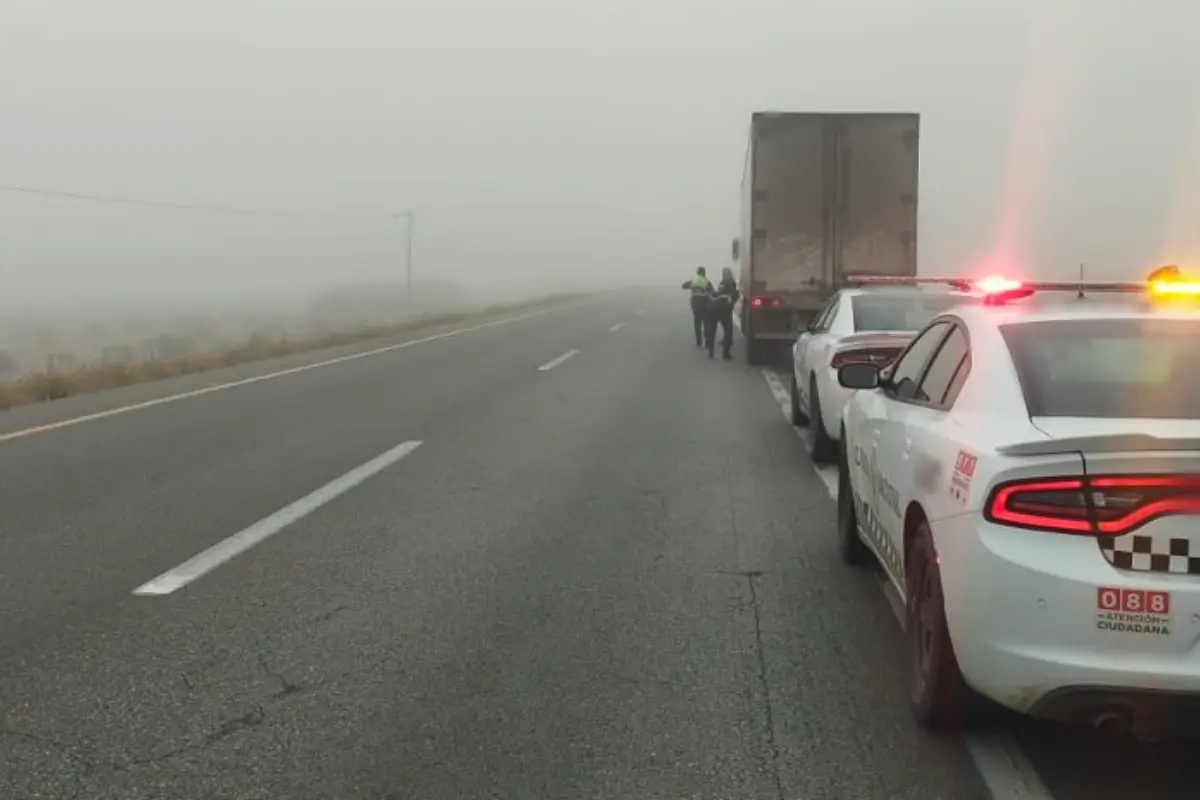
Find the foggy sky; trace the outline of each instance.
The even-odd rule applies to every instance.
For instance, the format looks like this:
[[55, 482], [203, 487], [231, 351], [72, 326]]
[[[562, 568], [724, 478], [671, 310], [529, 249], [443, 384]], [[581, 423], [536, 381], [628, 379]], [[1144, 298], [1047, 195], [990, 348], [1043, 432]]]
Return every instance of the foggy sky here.
[[416, 209], [415, 271], [459, 280], [480, 291], [677, 281], [699, 264], [724, 265], [738, 224], [738, 191], [749, 116], [755, 110], [919, 111], [923, 118], [919, 262], [924, 273], [963, 272], [998, 253], [1044, 275], [1072, 275], [1083, 260], [1096, 277], [1138, 277], [1147, 263], [1196, 253], [1200, 142], [1198, 9], [1184, 0], [1131, 3], [1118, 0], [918, 0], [811, 2], [803, 0], [491, 0], [103, 0], [3, 0], [0, 4], [0, 183], [63, 191], [296, 213], [292, 216], [175, 211], [0, 193], [0, 296], [4, 305], [126, 300], [212, 302], [305, 295], [329, 284], [403, 275], [405, 228], [392, 214]]

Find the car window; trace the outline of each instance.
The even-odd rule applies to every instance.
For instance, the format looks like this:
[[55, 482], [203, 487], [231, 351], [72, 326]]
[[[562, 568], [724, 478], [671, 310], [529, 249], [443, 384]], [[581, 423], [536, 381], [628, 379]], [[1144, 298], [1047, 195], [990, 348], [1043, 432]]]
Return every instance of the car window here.
[[836, 300], [831, 307], [829, 313], [824, 321], [823, 331], [827, 331], [831, 329], [839, 313], [841, 306], [840, 300]]
[[1031, 416], [1070, 416], [1074, 417], [1200, 419], [1200, 322], [1190, 320], [1134, 319], [1075, 319], [1033, 322], [1000, 326], [1000, 331], [1012, 357]]
[[961, 327], [955, 326], [934, 357], [913, 399], [938, 405], [944, 402], [960, 366], [965, 360], [968, 350], [967, 338]]
[[828, 327], [828, 323], [831, 318], [833, 312], [840, 300], [839, 296], [835, 295], [821, 311], [813, 325], [813, 333], [824, 332]]
[[967, 378], [971, 372], [972, 360], [971, 354], [969, 349], [957, 368], [945, 395], [942, 400], [942, 404], [948, 406], [953, 405]]
[[851, 297], [854, 328], [855, 332], [886, 331], [911, 332], [920, 330], [938, 315], [956, 306], [978, 304], [979, 299], [973, 296], [956, 294], [934, 295], [927, 293], [912, 292], [905, 294], [862, 294]]
[[946, 322], [940, 322], [930, 327], [915, 339], [890, 371], [890, 393], [901, 399], [914, 399], [921, 376], [927, 363], [945, 336], [950, 325]]

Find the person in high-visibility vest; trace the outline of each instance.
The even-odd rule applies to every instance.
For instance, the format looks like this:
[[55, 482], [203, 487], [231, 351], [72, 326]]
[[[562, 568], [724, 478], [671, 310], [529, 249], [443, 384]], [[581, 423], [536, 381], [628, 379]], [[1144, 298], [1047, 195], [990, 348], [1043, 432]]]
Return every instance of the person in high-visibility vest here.
[[710, 312], [713, 297], [715, 293], [714, 287], [707, 277], [705, 267], [701, 266], [697, 268], [695, 276], [682, 284], [681, 288], [691, 290], [691, 307], [693, 314], [695, 342], [697, 347], [704, 347], [703, 335], [705, 331], [705, 324]]

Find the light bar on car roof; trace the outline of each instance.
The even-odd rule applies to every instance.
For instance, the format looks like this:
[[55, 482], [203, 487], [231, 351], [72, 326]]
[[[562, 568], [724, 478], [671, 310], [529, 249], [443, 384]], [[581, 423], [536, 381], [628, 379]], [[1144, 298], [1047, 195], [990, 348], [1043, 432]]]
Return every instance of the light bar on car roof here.
[[1035, 292], [1042, 291], [1080, 291], [1085, 292], [1145, 294], [1150, 286], [1148, 282], [1122, 282], [1118, 281], [1100, 282], [1075, 282], [1055, 281], [1051, 282], [1035, 281], [1029, 281], [1022, 284]]
[[1087, 282], [1055, 281], [1021, 281], [994, 275], [976, 279], [959, 277], [915, 277], [847, 275], [844, 280], [847, 285], [857, 286], [944, 285], [957, 290], [981, 295], [990, 305], [1031, 296], [1039, 292], [1062, 292], [1073, 291], [1082, 296], [1088, 293], [1115, 293], [1148, 295], [1154, 298], [1200, 298], [1200, 280], [1184, 280], [1177, 267], [1170, 266], [1154, 270], [1146, 281], [1115, 281]]
[[863, 286], [878, 285], [944, 285], [959, 291], [968, 292], [982, 296], [986, 304], [996, 304], [1033, 295], [1036, 290], [1024, 282], [993, 275], [978, 279], [962, 278], [875, 276], [860, 275], [847, 275], [844, 280], [849, 285]]
[[975, 291], [983, 293], [995, 293], [1015, 291], [1023, 287], [1024, 283], [999, 276], [990, 276], [979, 279], [956, 277], [918, 277], [884, 276], [849, 274], [842, 279], [845, 284], [851, 286], [905, 286], [940, 285], [964, 291]]
[[958, 277], [910, 277], [847, 275], [843, 281], [848, 285], [943, 285], [960, 290], [977, 292], [983, 294], [1004, 294], [1020, 290], [1045, 291], [1073, 291], [1081, 289], [1085, 291], [1142, 293], [1159, 284], [1146, 282], [1112, 282], [1021, 281], [1000, 276], [989, 276], [977, 279]]
[[962, 279], [896, 276], [847, 274], [843, 278], [843, 282], [848, 285], [930, 285], [939, 284], [943, 285]]

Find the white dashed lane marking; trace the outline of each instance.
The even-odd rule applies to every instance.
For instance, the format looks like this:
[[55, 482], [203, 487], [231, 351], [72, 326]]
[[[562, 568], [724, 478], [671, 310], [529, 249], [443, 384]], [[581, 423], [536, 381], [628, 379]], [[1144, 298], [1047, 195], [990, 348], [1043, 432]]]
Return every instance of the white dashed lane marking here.
[[406, 441], [355, 468], [276, 512], [205, 550], [181, 564], [134, 589], [132, 594], [140, 596], [161, 596], [174, 592], [272, 536], [406, 457], [421, 445], [421, 441]]
[[536, 368], [539, 371], [548, 371], [553, 369], [565, 362], [580, 352], [578, 349], [572, 349]]
[[[966, 747], [993, 800], [1054, 800], [1045, 786], [1027, 757], [1010, 737], [999, 734], [978, 735], [972, 734], [965, 737]], [[791, 426], [791, 407], [790, 392], [775, 373], [764, 369], [763, 374], [770, 391], [778, 403], [788, 426], [804, 443], [806, 451], [811, 455], [811, 441], [807, 431]], [[833, 466], [813, 464], [810, 459], [809, 463], [825, 485], [831, 498], [836, 501], [838, 494], [838, 469]], [[879, 584], [891, 608], [903, 627], [904, 607], [899, 592], [884, 578]]]
[[615, 332], [619, 330], [624, 327], [628, 323], [624, 322], [619, 322], [610, 327], [610, 332]]

